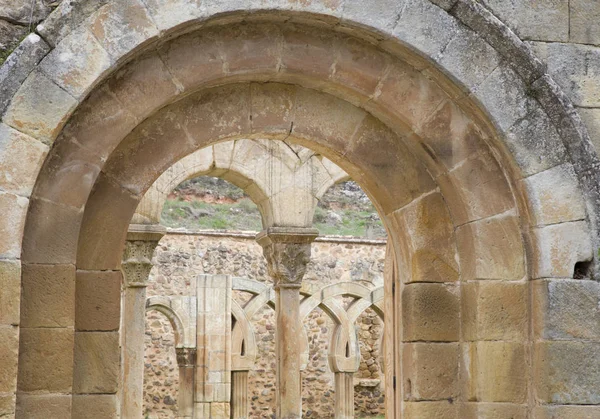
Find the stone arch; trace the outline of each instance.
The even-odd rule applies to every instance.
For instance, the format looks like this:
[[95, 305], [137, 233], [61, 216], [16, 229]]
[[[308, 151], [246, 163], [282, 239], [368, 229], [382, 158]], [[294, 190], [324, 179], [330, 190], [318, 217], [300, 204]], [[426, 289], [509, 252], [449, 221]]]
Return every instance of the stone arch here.
[[[309, 150], [292, 146], [284, 142], [276, 142], [261, 140], [240, 139], [221, 143], [192, 153], [171, 166], [159, 177], [145, 193], [136, 210], [132, 222], [137, 224], [160, 223], [161, 211], [167, 196], [177, 185], [186, 180], [201, 175], [220, 177], [243, 189], [260, 210], [264, 226], [281, 224], [286, 214], [276, 210], [281, 206], [276, 197], [287, 187], [281, 184], [269, 185], [265, 173], [260, 170], [264, 165], [277, 164], [282, 170], [281, 176], [292, 178], [306, 175], [303, 165], [309, 166], [308, 174], [314, 183], [309, 185], [309, 195], [312, 199], [307, 201], [307, 209], [310, 210], [327, 189], [348, 176], [333, 163]], [[303, 190], [296, 190], [295, 194], [302, 197], [307, 192]], [[306, 215], [311, 216], [313, 211], [308, 211]], [[288, 187], [294, 190], [295, 184]]]
[[147, 299], [146, 304], [146, 311], [155, 310], [164, 314], [171, 324], [175, 334], [175, 345], [177, 349], [183, 347], [192, 348], [196, 348], [195, 335], [196, 326], [195, 321], [195, 316], [190, 315], [193, 311], [192, 301], [188, 298], [179, 298], [175, 301], [168, 297], [156, 296]]
[[[192, 95], [143, 120], [154, 111], [201, 87], [234, 82], [275, 80], [304, 86], [292, 88], [298, 101], [306, 100], [315, 108], [295, 108], [294, 122], [314, 117], [313, 124], [288, 126], [289, 115], [267, 114], [272, 120], [255, 115], [251, 128], [243, 118], [227, 128], [199, 118], [197, 128], [205, 124], [206, 143], [258, 132], [307, 144], [342, 164], [367, 191], [384, 217], [402, 265], [402, 295], [416, 304], [405, 304], [407, 318], [421, 315], [420, 295], [444, 302], [447, 310], [458, 311], [455, 288], [439, 284], [458, 272], [452, 257], [455, 232], [462, 251], [461, 270], [466, 279], [509, 279], [572, 276], [573, 264], [593, 259], [591, 240], [596, 244], [596, 156], [578, 119], [567, 101], [522, 44], [475, 3], [464, 0], [447, 10], [422, 0], [402, 10], [394, 30], [369, 14], [351, 12], [353, 1], [341, 9], [316, 2], [297, 8], [320, 16], [289, 15], [297, 25], [288, 33], [274, 24], [241, 27], [239, 32], [219, 33], [218, 20], [181, 38], [171, 39], [170, 28], [193, 30], [193, 25], [211, 14], [192, 7], [170, 16], [163, 5], [145, 7], [136, 1], [121, 7], [138, 7], [139, 30], [120, 44], [95, 32], [107, 22], [122, 22], [123, 9], [109, 3], [63, 39], [22, 84], [3, 117], [5, 124], [46, 144], [58, 137], [40, 172], [27, 211], [23, 199], [13, 198], [17, 219], [28, 213], [22, 252], [18, 235], [6, 249], [8, 257], [21, 255], [23, 263], [23, 306], [19, 379], [20, 399], [42, 388], [59, 397], [70, 392], [70, 379], [52, 382], [55, 375], [42, 367], [56, 362], [36, 358], [36, 349], [50, 332], [60, 350], [91, 337], [91, 329], [73, 328], [78, 314], [53, 324], [53, 331], [44, 330], [43, 316], [27, 309], [27, 302], [35, 291], [36, 274], [50, 265], [75, 280], [75, 263], [79, 271], [117, 271], [126, 227], [141, 195], [154, 179], [146, 173], [135, 173], [134, 166], [156, 175], [202, 142], [177, 126], [175, 110]], [[200, 44], [188, 41], [196, 35], [209, 44], [217, 37], [217, 48], [244, 45], [224, 56], [228, 66], [202, 61], [202, 54], [163, 55]], [[459, 44], [481, 48], [481, 54], [490, 65], [483, 74], [461, 65]], [[169, 143], [145, 134], [170, 119], [183, 135]], [[491, 232], [500, 232], [516, 248], [495, 248], [494, 243], [477, 241]], [[75, 47], [86, 50], [90, 59], [67, 64], [57, 58]], [[422, 213], [433, 215], [408, 233], [410, 238], [400, 236], [407, 217], [419, 218]], [[160, 32], [167, 43], [159, 45], [162, 57], [152, 52], [132, 60], [139, 50], [151, 47]], [[53, 114], [24, 112], [30, 106], [53, 99]], [[223, 96], [207, 89], [196, 97], [209, 108]], [[445, 233], [446, 245], [432, 252], [432, 241], [427, 239], [432, 233]], [[361, 39], [331, 30], [363, 25], [371, 30], [356, 33]], [[251, 15], [246, 11], [226, 21], [269, 19], [268, 13]], [[499, 200], [491, 202], [477, 185], [484, 178]], [[332, 125], [327, 110], [335, 105], [346, 118]], [[214, 13], [239, 10], [240, 3], [221, 2]], [[164, 60], [175, 66], [182, 57], [200, 59], [167, 72]], [[152, 161], [141, 151], [152, 146], [163, 159]], [[373, 67], [348, 58], [372, 54]], [[145, 90], [152, 86], [152, 100], [142, 100], [134, 94]], [[115, 324], [96, 338], [114, 340]], [[108, 79], [112, 63], [130, 62]], [[436, 142], [436, 131], [451, 135], [449, 151], [447, 141]], [[571, 208], [555, 209], [563, 196], [570, 197]], [[410, 278], [438, 278], [424, 287]], [[281, 91], [270, 99], [286, 99], [282, 86], [268, 86]], [[524, 262], [510, 263], [528, 252], [528, 275]], [[318, 21], [319, 29], [303, 30], [301, 25]], [[114, 201], [112, 208], [100, 209], [106, 198]], [[353, 137], [357, 142], [348, 150], [343, 141]], [[70, 375], [69, 359], [62, 359], [66, 376]], [[399, 166], [412, 179], [398, 179]], [[297, 110], [316, 109], [320, 114], [303, 114]], [[482, 266], [476, 262], [484, 257], [493, 261]], [[431, 24], [440, 29], [424, 36]], [[351, 43], [358, 56], [343, 48]], [[443, 218], [442, 229], [430, 222]], [[511, 89], [495, 89], [506, 81]], [[268, 87], [249, 83], [247, 89]], [[94, 240], [94, 231], [107, 240]], [[75, 371], [81, 359], [75, 353]], [[75, 379], [74, 393], [81, 392]], [[22, 135], [7, 128], [13, 137]], [[222, 93], [235, 86], [220, 87]], [[475, 170], [477, 180], [467, 176]], [[123, 95], [114, 95], [116, 86]]]
[[255, 363], [257, 352], [255, 337], [250, 321], [243, 308], [236, 302], [232, 299], [232, 314], [236, 320], [236, 324], [232, 331], [232, 370], [251, 370]]

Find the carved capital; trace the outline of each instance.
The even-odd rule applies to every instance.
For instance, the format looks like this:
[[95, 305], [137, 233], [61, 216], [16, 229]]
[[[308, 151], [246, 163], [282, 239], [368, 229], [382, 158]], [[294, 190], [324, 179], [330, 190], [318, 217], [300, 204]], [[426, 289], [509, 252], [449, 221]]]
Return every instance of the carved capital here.
[[197, 352], [196, 348], [187, 348], [183, 347], [181, 348], [176, 348], [176, 352], [177, 362], [179, 367], [192, 367], [196, 365], [196, 357]]
[[318, 230], [310, 228], [302, 228], [272, 227], [258, 234], [256, 238], [257, 242], [262, 246], [264, 255], [267, 261], [268, 270], [271, 277], [274, 279], [275, 287], [294, 288], [300, 288], [302, 279], [306, 271], [306, 267], [310, 260], [311, 250], [311, 244], [318, 235]]
[[151, 261], [155, 249], [159, 241], [164, 235], [166, 231], [161, 225], [131, 225], [127, 237], [121, 269], [127, 287], [145, 287], [151, 270], [153, 265]]

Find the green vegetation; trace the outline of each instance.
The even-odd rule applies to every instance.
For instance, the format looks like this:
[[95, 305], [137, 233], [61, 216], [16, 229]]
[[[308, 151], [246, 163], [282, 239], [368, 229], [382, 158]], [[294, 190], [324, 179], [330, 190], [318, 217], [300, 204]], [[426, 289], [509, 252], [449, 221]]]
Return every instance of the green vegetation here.
[[[190, 230], [209, 229], [245, 230], [260, 231], [262, 227], [260, 212], [255, 204], [237, 187], [221, 179], [208, 177], [199, 177], [184, 182], [178, 186], [166, 202], [162, 214], [162, 223], [168, 227], [178, 228], [182, 227]], [[324, 235], [339, 235], [361, 237], [385, 237], [385, 231], [370, 201], [354, 182], [346, 182], [331, 188], [319, 203], [314, 215], [314, 226]]]
[[257, 207], [247, 198], [242, 199], [238, 202], [230, 204], [228, 203], [209, 203], [198, 200], [188, 201], [178, 198], [166, 201], [162, 214], [162, 222], [165, 226], [174, 228], [181, 227], [194, 230], [201, 229], [253, 230], [259, 232], [262, 228], [261, 218]]

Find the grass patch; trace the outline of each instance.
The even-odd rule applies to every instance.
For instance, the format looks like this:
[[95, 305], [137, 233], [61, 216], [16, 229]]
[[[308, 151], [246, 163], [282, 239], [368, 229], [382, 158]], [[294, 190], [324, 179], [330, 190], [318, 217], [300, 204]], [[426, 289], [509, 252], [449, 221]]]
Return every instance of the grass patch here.
[[192, 230], [205, 229], [249, 230], [260, 231], [262, 227], [261, 217], [257, 207], [247, 197], [235, 203], [230, 204], [212, 203], [208, 203], [198, 200], [189, 201], [178, 198], [179, 199], [167, 200], [163, 208], [162, 217], [162, 224], [168, 227], [179, 228], [181, 227]]

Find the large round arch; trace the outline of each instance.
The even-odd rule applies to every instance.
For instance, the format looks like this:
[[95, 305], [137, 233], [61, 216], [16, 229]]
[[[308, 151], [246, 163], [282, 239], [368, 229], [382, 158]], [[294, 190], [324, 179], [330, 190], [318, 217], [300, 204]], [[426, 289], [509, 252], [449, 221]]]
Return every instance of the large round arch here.
[[[53, 39], [55, 46], [17, 90], [3, 117], [5, 135], [29, 146], [40, 157], [52, 143], [41, 169], [24, 172], [31, 194], [27, 207], [28, 185], [5, 193], [18, 229], [27, 213], [21, 249], [20, 235], [9, 235], [2, 255], [22, 259], [21, 336], [18, 379], [18, 417], [30, 417], [41, 404], [64, 416], [76, 415], [82, 403], [114, 404], [118, 383], [102, 375], [118, 367], [118, 322], [99, 319], [93, 308], [100, 298], [105, 311], [119, 313], [119, 301], [103, 293], [119, 278], [119, 267], [128, 224], [142, 195], [169, 166], [199, 148], [238, 138], [285, 139], [315, 150], [343, 168], [369, 194], [389, 232], [395, 274], [386, 278], [386, 312], [395, 332], [387, 334], [389, 374], [404, 384], [388, 400], [389, 415], [416, 417], [440, 406], [452, 415], [460, 409], [485, 409], [488, 403], [503, 403], [512, 411], [527, 412], [537, 403], [588, 403], [588, 393], [580, 391], [574, 399], [557, 392], [549, 375], [560, 376], [549, 363], [566, 350], [549, 339], [542, 306], [531, 316], [531, 300], [543, 300], [543, 287], [533, 287], [531, 279], [572, 278], [577, 267], [586, 275], [596, 271], [593, 248], [597, 248], [596, 154], [570, 105], [522, 43], [472, 1], [457, 1], [446, 9], [424, 0], [408, 2], [400, 12], [377, 14], [380, 8], [356, 13], [359, 2], [286, 4], [275, 1], [259, 8], [229, 0], [202, 7], [186, 2], [109, 3], [92, 14], [67, 36]], [[451, 385], [433, 390], [415, 366], [432, 358], [443, 359], [439, 373], [452, 376]], [[482, 62], [471, 67], [465, 53], [476, 49]], [[136, 21], [125, 38], [114, 38], [115, 31]], [[403, 352], [413, 361], [400, 367]]]

